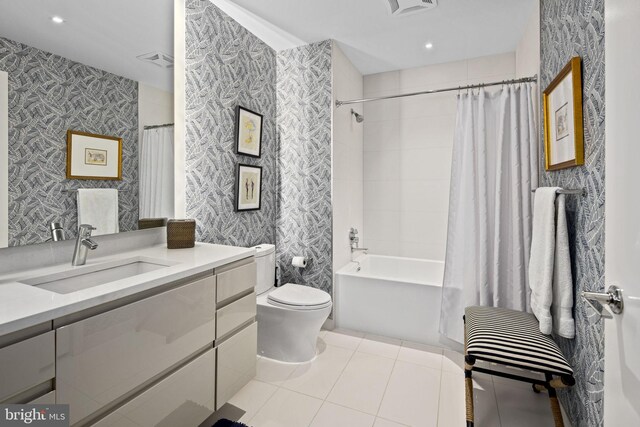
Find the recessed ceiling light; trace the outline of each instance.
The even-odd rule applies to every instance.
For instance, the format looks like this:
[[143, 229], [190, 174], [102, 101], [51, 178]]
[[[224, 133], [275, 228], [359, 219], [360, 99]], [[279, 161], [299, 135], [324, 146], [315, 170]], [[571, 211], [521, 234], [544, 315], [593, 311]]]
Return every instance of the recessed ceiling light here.
[[427, 49], [431, 49], [433, 48], [433, 44], [429, 42], [425, 44], [425, 48]]
[[53, 22], [57, 24], [62, 24], [64, 21], [64, 19], [58, 16], [54, 16], [51, 18], [52, 22]]

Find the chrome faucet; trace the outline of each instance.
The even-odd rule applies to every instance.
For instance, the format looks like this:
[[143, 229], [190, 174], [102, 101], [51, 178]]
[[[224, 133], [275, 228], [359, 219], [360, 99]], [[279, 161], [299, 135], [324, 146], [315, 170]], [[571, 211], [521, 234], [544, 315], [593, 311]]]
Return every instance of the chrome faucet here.
[[64, 230], [59, 222], [54, 222], [49, 223], [49, 229], [51, 236], [47, 241], [51, 241], [56, 242], [65, 240]]
[[87, 224], [81, 224], [79, 228], [72, 260], [72, 266], [78, 266], [86, 264], [86, 258], [89, 250], [94, 250], [99, 246], [96, 242], [90, 238], [91, 236], [91, 232], [96, 229], [96, 228], [91, 225]]
[[350, 245], [351, 249], [351, 253], [361, 251], [367, 254], [368, 248], [360, 248], [358, 247], [359, 243], [358, 230], [354, 228], [351, 228], [349, 234]]

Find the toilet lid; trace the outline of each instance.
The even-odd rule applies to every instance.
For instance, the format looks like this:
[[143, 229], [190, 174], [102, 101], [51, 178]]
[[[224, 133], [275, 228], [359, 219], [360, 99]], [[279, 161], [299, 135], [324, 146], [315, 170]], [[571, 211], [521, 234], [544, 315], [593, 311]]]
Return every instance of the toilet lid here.
[[285, 305], [292, 308], [322, 308], [331, 305], [331, 297], [327, 292], [306, 286], [288, 283], [280, 287], [269, 293], [268, 298], [269, 302], [275, 305]]

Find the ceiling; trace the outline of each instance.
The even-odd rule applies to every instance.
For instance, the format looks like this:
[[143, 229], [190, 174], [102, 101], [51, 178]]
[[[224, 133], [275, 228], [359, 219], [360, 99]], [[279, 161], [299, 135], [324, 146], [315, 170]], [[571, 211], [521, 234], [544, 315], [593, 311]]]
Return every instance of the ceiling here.
[[[0, 36], [7, 38], [122, 76], [168, 91], [173, 92], [173, 68], [163, 68], [138, 60], [137, 56], [156, 51], [173, 55], [173, 0], [0, 0]], [[50, 19], [54, 16], [61, 16], [65, 21], [61, 24], [56, 24]]]
[[[210, 0], [222, 7], [230, 1], [236, 5], [236, 9], [279, 29], [290, 36], [291, 45], [281, 43], [282, 33], [273, 44], [267, 37], [262, 39], [277, 50], [296, 46], [296, 40], [309, 43], [333, 38], [363, 75], [514, 51], [523, 34], [528, 19], [533, 12], [536, 0], [439, 0], [437, 8], [408, 16], [392, 17], [386, 0]], [[431, 50], [425, 48], [426, 42], [434, 44]]]

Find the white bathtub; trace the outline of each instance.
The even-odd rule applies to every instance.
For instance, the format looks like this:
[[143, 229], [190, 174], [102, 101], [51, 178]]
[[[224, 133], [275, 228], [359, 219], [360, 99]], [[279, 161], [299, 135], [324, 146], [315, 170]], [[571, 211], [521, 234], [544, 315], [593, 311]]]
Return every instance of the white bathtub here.
[[443, 345], [438, 331], [444, 263], [439, 261], [372, 255], [365, 255], [358, 258], [361, 268], [358, 272], [358, 264], [353, 262], [336, 272], [335, 295], [335, 315], [336, 327], [349, 329], [431, 345]]

